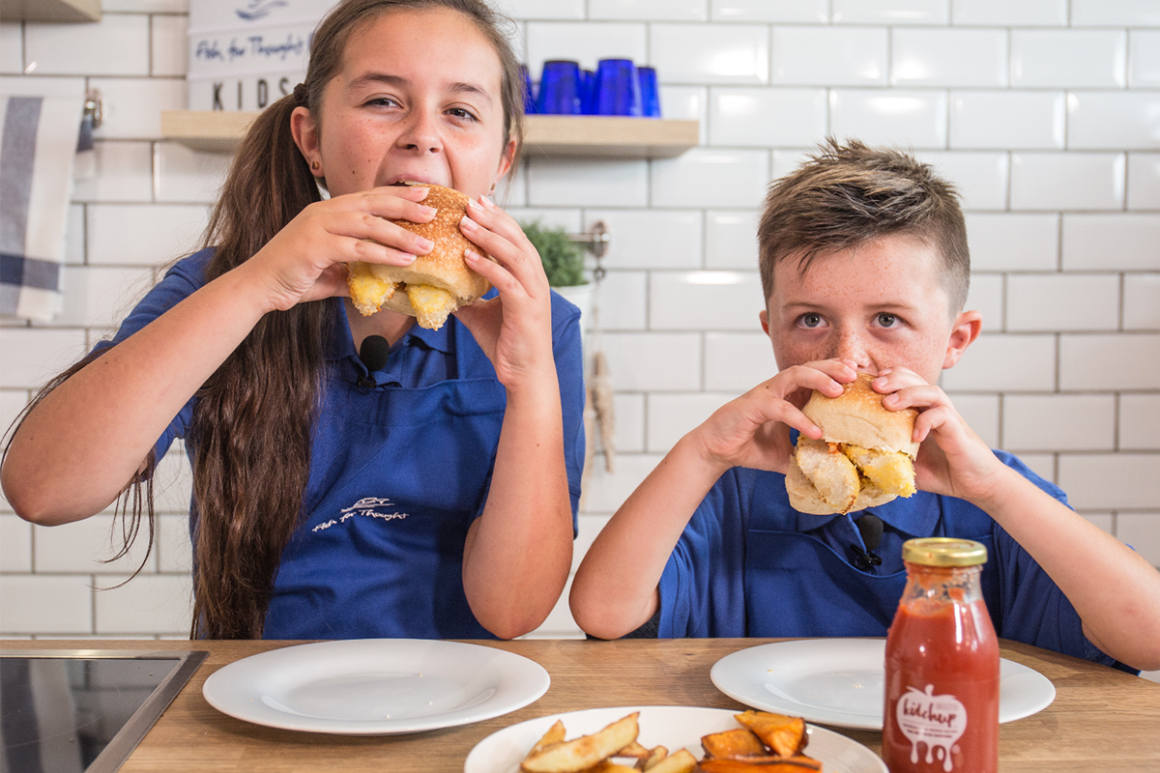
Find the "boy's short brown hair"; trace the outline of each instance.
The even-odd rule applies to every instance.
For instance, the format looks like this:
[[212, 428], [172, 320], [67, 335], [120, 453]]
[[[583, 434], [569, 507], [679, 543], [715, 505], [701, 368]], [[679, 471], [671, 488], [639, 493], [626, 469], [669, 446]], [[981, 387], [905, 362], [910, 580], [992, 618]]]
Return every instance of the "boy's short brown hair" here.
[[770, 185], [758, 230], [760, 270], [765, 298], [771, 297], [775, 264], [789, 257], [796, 259], [803, 273], [819, 255], [857, 246], [886, 235], [911, 235], [924, 239], [936, 249], [943, 261], [942, 277], [953, 315], [964, 309], [968, 290], [970, 266], [965, 223], [954, 186], [934, 172], [932, 167], [897, 149], [873, 149], [854, 139], [842, 145], [830, 137], [801, 167]]

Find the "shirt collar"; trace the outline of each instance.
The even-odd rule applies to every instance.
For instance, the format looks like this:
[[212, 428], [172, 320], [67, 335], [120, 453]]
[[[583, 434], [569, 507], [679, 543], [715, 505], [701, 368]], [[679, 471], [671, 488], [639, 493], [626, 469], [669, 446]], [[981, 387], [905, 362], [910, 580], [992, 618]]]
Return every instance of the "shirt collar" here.
[[[340, 360], [350, 357], [358, 359], [358, 355], [345, 311], [344, 303], [341, 298], [332, 298], [331, 303], [332, 322], [328, 339], [325, 346], [325, 358], [331, 361]], [[419, 341], [429, 349], [448, 354], [455, 352], [454, 338], [450, 330], [459, 323], [454, 317], [449, 317], [447, 323], [438, 330], [430, 330], [413, 324], [401, 341], [396, 343], [395, 347], [404, 347]]]
[[[925, 492], [919, 492], [907, 498], [899, 497], [883, 505], [852, 512], [848, 515], [854, 520], [867, 513], [875, 515], [895, 530], [911, 537], [927, 536], [933, 533], [940, 517], [940, 507], [935, 499], [933, 504], [928, 500], [934, 496]], [[798, 512], [797, 517], [796, 529], [800, 532], [812, 531], [825, 526], [833, 519], [843, 517], [838, 514], [822, 516]]]

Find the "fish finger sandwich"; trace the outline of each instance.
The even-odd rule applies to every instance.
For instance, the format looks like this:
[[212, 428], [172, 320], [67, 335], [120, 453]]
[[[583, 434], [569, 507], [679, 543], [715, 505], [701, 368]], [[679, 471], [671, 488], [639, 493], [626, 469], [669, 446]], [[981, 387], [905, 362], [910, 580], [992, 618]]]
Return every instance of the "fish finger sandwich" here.
[[397, 266], [363, 262], [349, 262], [347, 283], [355, 307], [364, 316], [372, 315], [383, 307], [416, 317], [420, 327], [437, 330], [443, 325], [451, 312], [476, 300], [492, 287], [484, 277], [468, 268], [464, 259], [464, 251], [470, 249], [489, 257], [462, 235], [459, 225], [466, 212], [468, 197], [461, 192], [435, 184], [422, 184], [430, 190], [421, 203], [439, 211], [427, 224], [398, 220], [391, 221], [432, 241], [435, 246], [428, 255], [418, 255], [410, 266]]
[[873, 376], [860, 372], [855, 381], [846, 385], [843, 395], [833, 399], [815, 391], [802, 412], [824, 431], [823, 438], [815, 441], [800, 434], [785, 478], [791, 506], [800, 512], [821, 515], [854, 511], [883, 504], [899, 496], [908, 497], [916, 492], [913, 462], [920, 446], [911, 439], [918, 412], [912, 409], [891, 412], [882, 405], [883, 396], [872, 389]]

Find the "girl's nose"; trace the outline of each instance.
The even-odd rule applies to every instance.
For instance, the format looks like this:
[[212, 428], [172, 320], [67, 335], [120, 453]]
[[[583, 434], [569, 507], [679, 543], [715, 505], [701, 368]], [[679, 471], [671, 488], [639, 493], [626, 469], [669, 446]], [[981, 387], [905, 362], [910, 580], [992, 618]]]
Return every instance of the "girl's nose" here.
[[436, 122], [422, 111], [415, 110], [408, 120], [396, 143], [400, 148], [421, 153], [438, 152], [442, 149], [442, 141], [437, 130]]

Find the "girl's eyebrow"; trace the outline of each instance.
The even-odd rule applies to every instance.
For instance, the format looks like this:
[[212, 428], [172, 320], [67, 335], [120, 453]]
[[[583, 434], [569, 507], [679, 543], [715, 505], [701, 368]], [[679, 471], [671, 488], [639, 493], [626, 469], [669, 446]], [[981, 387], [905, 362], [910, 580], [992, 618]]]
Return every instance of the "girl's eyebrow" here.
[[[370, 85], [381, 84], [398, 88], [404, 88], [411, 85], [411, 81], [401, 76], [385, 73], [371, 72], [360, 76], [349, 82], [347, 86], [347, 91], [353, 91]], [[449, 84], [446, 88], [450, 93], [474, 95], [484, 100], [490, 105], [494, 101], [486, 89], [474, 83], [460, 81]]]

